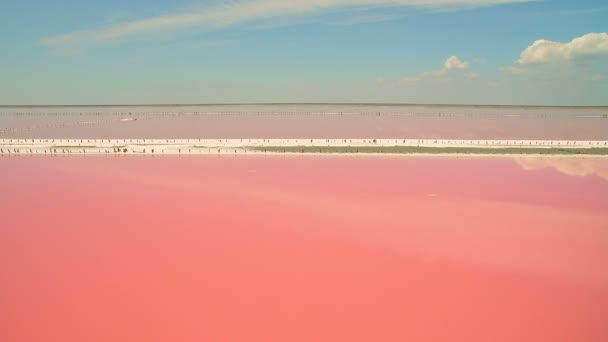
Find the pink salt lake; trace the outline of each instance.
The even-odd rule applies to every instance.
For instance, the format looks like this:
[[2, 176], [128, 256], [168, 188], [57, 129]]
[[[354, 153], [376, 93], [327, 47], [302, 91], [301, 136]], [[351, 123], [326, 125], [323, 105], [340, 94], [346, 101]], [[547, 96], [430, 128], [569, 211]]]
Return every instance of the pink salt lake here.
[[551, 341], [608, 341], [608, 160], [552, 159], [535, 160], [377, 157], [216, 157], [22, 157], [0, 157], [0, 341]]

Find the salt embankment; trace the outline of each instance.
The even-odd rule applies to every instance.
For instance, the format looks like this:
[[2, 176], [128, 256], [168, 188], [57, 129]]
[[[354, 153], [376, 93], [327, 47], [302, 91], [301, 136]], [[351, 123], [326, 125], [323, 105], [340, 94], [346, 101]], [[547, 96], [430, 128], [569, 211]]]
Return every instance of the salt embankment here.
[[530, 148], [564, 149], [573, 148], [579, 149], [608, 148], [608, 141], [577, 141], [555, 140], [471, 140], [399, 139], [0, 139], [0, 154], [4, 155], [19, 154], [110, 154], [114, 153], [127, 154], [208, 154], [229, 153], [244, 154], [267, 153], [262, 149], [266, 147], [276, 152], [276, 147], [358, 147], [420, 147], [443, 148], [482, 148], [495, 149]]

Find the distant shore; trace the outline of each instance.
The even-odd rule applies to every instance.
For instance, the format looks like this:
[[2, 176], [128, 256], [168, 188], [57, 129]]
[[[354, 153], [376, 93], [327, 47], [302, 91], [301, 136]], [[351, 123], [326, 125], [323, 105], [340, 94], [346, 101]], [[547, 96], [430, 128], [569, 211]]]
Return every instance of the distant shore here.
[[36, 155], [79, 154], [160, 155], [243, 154], [267, 154], [362, 155], [422, 155], [487, 156], [575, 156], [608, 157], [608, 141], [518, 140], [481, 140], [389, 139], [0, 139], [0, 155]]

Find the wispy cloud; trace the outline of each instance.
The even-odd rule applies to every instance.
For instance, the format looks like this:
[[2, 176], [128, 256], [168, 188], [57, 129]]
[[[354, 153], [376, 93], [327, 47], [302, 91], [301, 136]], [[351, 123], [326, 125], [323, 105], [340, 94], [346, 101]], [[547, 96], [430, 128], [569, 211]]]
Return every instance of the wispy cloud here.
[[203, 7], [199, 9], [185, 13], [174, 13], [137, 20], [133, 20], [96, 29], [76, 31], [43, 39], [42, 43], [49, 46], [70, 45], [80, 45], [110, 42], [147, 35], [192, 29], [205, 30], [210, 30], [239, 25], [244, 23], [283, 17], [303, 16], [317, 14], [324, 11], [342, 8], [360, 8], [364, 9], [386, 7], [405, 7], [430, 8], [435, 10], [469, 8], [502, 4], [527, 2], [531, 0], [288, 0], [234, 0], [228, 4]]
[[545, 15], [580, 15], [598, 13], [606, 12], [608, 11], [608, 7], [597, 7], [595, 8], [573, 8], [553, 11], [547, 12], [545, 11], [538, 14]]
[[258, 22], [248, 27], [253, 29], [262, 30], [273, 29], [285, 27], [290, 26], [305, 25], [317, 23], [319, 21], [318, 17], [306, 16], [308, 17], [300, 17], [296, 18], [292, 17], [282, 17], [270, 18], [266, 20]]
[[177, 49], [175, 48], [184, 49], [210, 48], [220, 48], [236, 44], [237, 42], [236, 40], [226, 39], [221, 40], [186, 41], [178, 42], [172, 42], [167, 44], [159, 45], [161, 47], [167, 49]]
[[398, 17], [394, 15], [363, 15], [359, 16], [353, 16], [339, 19], [331, 24], [338, 25], [351, 25], [364, 24], [382, 22], [393, 20], [397, 19]]
[[507, 74], [516, 75], [526, 75], [531, 73], [533, 71], [529, 70], [531, 69], [514, 66], [508, 66], [500, 68], [501, 71]]
[[51, 49], [51, 54], [57, 56], [73, 56], [78, 55], [82, 53], [82, 49], [77, 47], [60, 47], [52, 50]]

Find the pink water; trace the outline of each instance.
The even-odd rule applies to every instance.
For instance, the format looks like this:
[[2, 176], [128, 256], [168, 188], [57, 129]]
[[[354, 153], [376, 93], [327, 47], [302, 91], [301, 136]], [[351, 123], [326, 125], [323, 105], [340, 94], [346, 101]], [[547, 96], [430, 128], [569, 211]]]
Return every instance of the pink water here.
[[372, 157], [23, 157], [0, 158], [0, 341], [520, 341], [608, 341], [608, 161], [598, 160], [431, 159]]
[[352, 138], [441, 139], [503, 139], [608, 140], [608, 108], [537, 108], [515, 107], [481, 107], [370, 105], [218, 105], [214, 106], [58, 107], [14, 108], [0, 106], [0, 138], [163, 138], [205, 138], [209, 139], [222, 138], [332, 138], [341, 139]]

